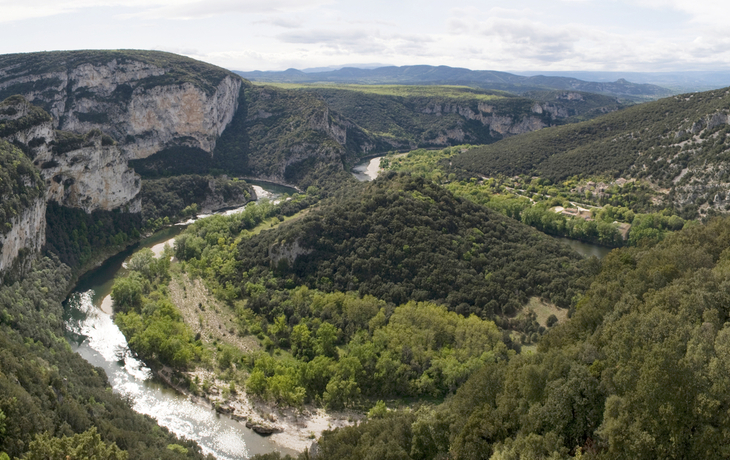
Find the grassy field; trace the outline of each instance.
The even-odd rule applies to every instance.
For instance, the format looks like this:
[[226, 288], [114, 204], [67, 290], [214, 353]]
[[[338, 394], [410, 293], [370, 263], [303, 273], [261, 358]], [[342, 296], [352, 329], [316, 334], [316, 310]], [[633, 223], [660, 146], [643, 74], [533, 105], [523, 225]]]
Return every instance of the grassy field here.
[[300, 219], [302, 217], [307, 214], [311, 210], [307, 208], [291, 216], [280, 216], [284, 219], [282, 220], [278, 217], [273, 217], [266, 219], [254, 228], [250, 230], [243, 230], [241, 234], [247, 237], [256, 235], [260, 233], [265, 230], [273, 229], [277, 227], [282, 224]]
[[490, 100], [499, 99], [512, 96], [507, 93], [498, 91], [489, 91], [463, 86], [441, 85], [372, 85], [350, 84], [336, 84], [318, 83], [310, 84], [251, 82], [256, 85], [265, 86], [272, 86], [283, 89], [300, 90], [318, 89], [345, 90], [378, 95], [404, 97], [443, 97], [455, 99], [467, 99]]

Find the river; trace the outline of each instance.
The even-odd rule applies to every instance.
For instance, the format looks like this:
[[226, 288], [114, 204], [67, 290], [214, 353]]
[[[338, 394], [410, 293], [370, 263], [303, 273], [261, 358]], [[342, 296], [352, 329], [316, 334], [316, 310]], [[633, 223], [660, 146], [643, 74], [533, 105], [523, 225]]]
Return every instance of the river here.
[[380, 170], [380, 162], [383, 156], [362, 160], [353, 167], [352, 172], [354, 177], [361, 181], [371, 181], [376, 179]]
[[[259, 453], [278, 452], [295, 455], [294, 451], [280, 447], [270, 440], [255, 433], [243, 424], [224, 415], [219, 415], [209, 406], [194, 402], [154, 379], [151, 370], [140, 361], [128, 356], [123, 362], [118, 360], [118, 351], [128, 349], [125, 337], [112, 321], [110, 292], [115, 276], [125, 273], [124, 262], [138, 250], [147, 247], [156, 249], [168, 242], [184, 230], [185, 225], [177, 225], [160, 231], [131, 248], [106, 260], [100, 267], [83, 276], [65, 303], [65, 321], [69, 342], [74, 350], [94, 366], [101, 367], [106, 372], [113, 390], [131, 401], [133, 409], [156, 419], [158, 423], [178, 435], [196, 441], [205, 453], [224, 460], [242, 460]], [[255, 190], [259, 199], [265, 197], [275, 201], [283, 193], [292, 193], [291, 189], [256, 181]], [[241, 211], [242, 207], [222, 212], [228, 214]]]
[[563, 237], [559, 237], [555, 236], [554, 238], [566, 244], [583, 256], [586, 257], [596, 256], [597, 258], [601, 259], [614, 249], [584, 242]]
[[[274, 452], [297, 454], [275, 444], [268, 438], [262, 437], [230, 417], [218, 414], [209, 406], [196, 403], [153, 378], [152, 371], [140, 361], [128, 356], [123, 362], [118, 360], [118, 351], [127, 349], [127, 340], [112, 321], [110, 292], [115, 277], [126, 272], [124, 262], [143, 247], [161, 250], [165, 243], [171, 242], [192, 220], [181, 225], [177, 225], [161, 230], [138, 244], [108, 259], [98, 268], [83, 276], [65, 303], [65, 320], [69, 341], [73, 349], [94, 366], [101, 367], [106, 373], [114, 391], [130, 399], [135, 411], [154, 417], [159, 424], [166, 427], [177, 435], [196, 441], [206, 454], [210, 453], [220, 459], [242, 460], [256, 454]], [[266, 198], [275, 201], [282, 193], [293, 193], [292, 189], [261, 182], [255, 182], [254, 188], [259, 199]], [[610, 249], [564, 238], [558, 238], [583, 255], [602, 258]], [[353, 174], [362, 174], [359, 180], [374, 180], [378, 175], [380, 158], [372, 158], [364, 161], [353, 170]], [[240, 212], [246, 206], [218, 213], [229, 214]]]

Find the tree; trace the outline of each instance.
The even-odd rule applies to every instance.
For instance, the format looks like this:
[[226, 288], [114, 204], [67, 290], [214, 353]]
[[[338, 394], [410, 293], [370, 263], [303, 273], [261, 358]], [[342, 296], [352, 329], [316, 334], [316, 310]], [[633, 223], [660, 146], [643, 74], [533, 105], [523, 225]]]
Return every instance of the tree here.
[[56, 438], [47, 433], [39, 435], [30, 443], [28, 452], [24, 455], [23, 460], [127, 460], [128, 456], [127, 452], [119, 449], [115, 443], [109, 444], [104, 443], [94, 427], [82, 433], [69, 437]]
[[135, 309], [139, 309], [141, 305], [143, 292], [143, 281], [140, 274], [133, 273], [129, 276], [116, 279], [112, 288], [111, 296], [114, 302], [116, 308], [123, 312]]
[[329, 357], [336, 357], [336, 350], [335, 345], [337, 338], [337, 330], [335, 326], [329, 323], [324, 323], [317, 329], [316, 352], [317, 354]]
[[291, 342], [292, 354], [296, 357], [305, 361], [307, 361], [313, 357], [313, 352], [311, 340], [311, 333], [306, 324], [301, 323], [293, 327], [291, 335]]

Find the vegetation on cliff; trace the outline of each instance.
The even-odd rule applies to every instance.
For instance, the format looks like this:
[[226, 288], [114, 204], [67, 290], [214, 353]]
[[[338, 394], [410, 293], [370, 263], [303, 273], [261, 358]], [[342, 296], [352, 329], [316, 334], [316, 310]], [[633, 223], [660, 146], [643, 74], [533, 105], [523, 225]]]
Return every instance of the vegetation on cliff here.
[[5, 234], [12, 229], [12, 219], [16, 218], [25, 210], [31, 207], [35, 201], [44, 196], [45, 185], [38, 171], [27, 156], [18, 148], [0, 138], [0, 234]]
[[[49, 114], [42, 109], [28, 103], [22, 95], [14, 95], [6, 99], [0, 103], [0, 138], [4, 138], [44, 123], [50, 122], [52, 118]], [[16, 117], [21, 110], [27, 110], [27, 113], [21, 117]]]
[[449, 160], [453, 169], [466, 171], [468, 175], [496, 176], [535, 175], [556, 182], [574, 176], [605, 176], [644, 179], [667, 191], [662, 196], [666, 204], [682, 212], [683, 216], [694, 217], [700, 212], [711, 215], [713, 210], [724, 210], [730, 181], [730, 172], [726, 166], [729, 147], [728, 103], [730, 96], [725, 89], [677, 96], [635, 106], [582, 123], [552, 128], [508, 139], [488, 146], [472, 149]]

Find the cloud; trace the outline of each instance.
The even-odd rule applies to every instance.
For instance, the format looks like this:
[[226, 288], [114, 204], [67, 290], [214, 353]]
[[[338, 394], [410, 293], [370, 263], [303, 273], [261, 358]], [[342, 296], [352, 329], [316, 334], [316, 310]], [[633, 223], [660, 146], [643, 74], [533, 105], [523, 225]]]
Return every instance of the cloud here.
[[302, 28], [303, 26], [302, 22], [298, 20], [289, 19], [278, 17], [280, 18], [266, 19], [252, 22], [256, 24], [270, 25], [283, 28], [290, 29], [295, 29]]
[[266, 14], [297, 11], [305, 9], [320, 7], [332, 2], [330, 0], [202, 0], [182, 3], [175, 2], [136, 13], [132, 15], [150, 19], [180, 19], [187, 20], [234, 14], [248, 15], [257, 14]]
[[32, 0], [20, 2], [16, 0], [0, 0], [0, 22], [8, 22], [56, 15], [75, 12], [83, 9], [96, 8], [123, 8], [133, 10], [120, 16], [122, 18], [165, 19], [196, 19], [231, 14], [266, 14], [296, 11], [304, 9], [320, 7], [330, 3], [335, 0], [153, 0], [149, 1], [141, 0]]
[[306, 30], [289, 32], [277, 35], [278, 39], [285, 43], [311, 45], [308, 49], [326, 49], [330, 53], [347, 55], [380, 56], [407, 55], [426, 55], [430, 54], [428, 50], [429, 44], [434, 42], [434, 38], [428, 35], [414, 34], [385, 34], [377, 30], [355, 29], [347, 30], [320, 29], [316, 30]]
[[277, 36], [282, 42], [289, 43], [311, 44], [326, 43], [356, 43], [368, 38], [369, 34], [363, 30], [354, 30], [342, 31], [319, 29], [321, 30], [310, 30], [284, 33]]

